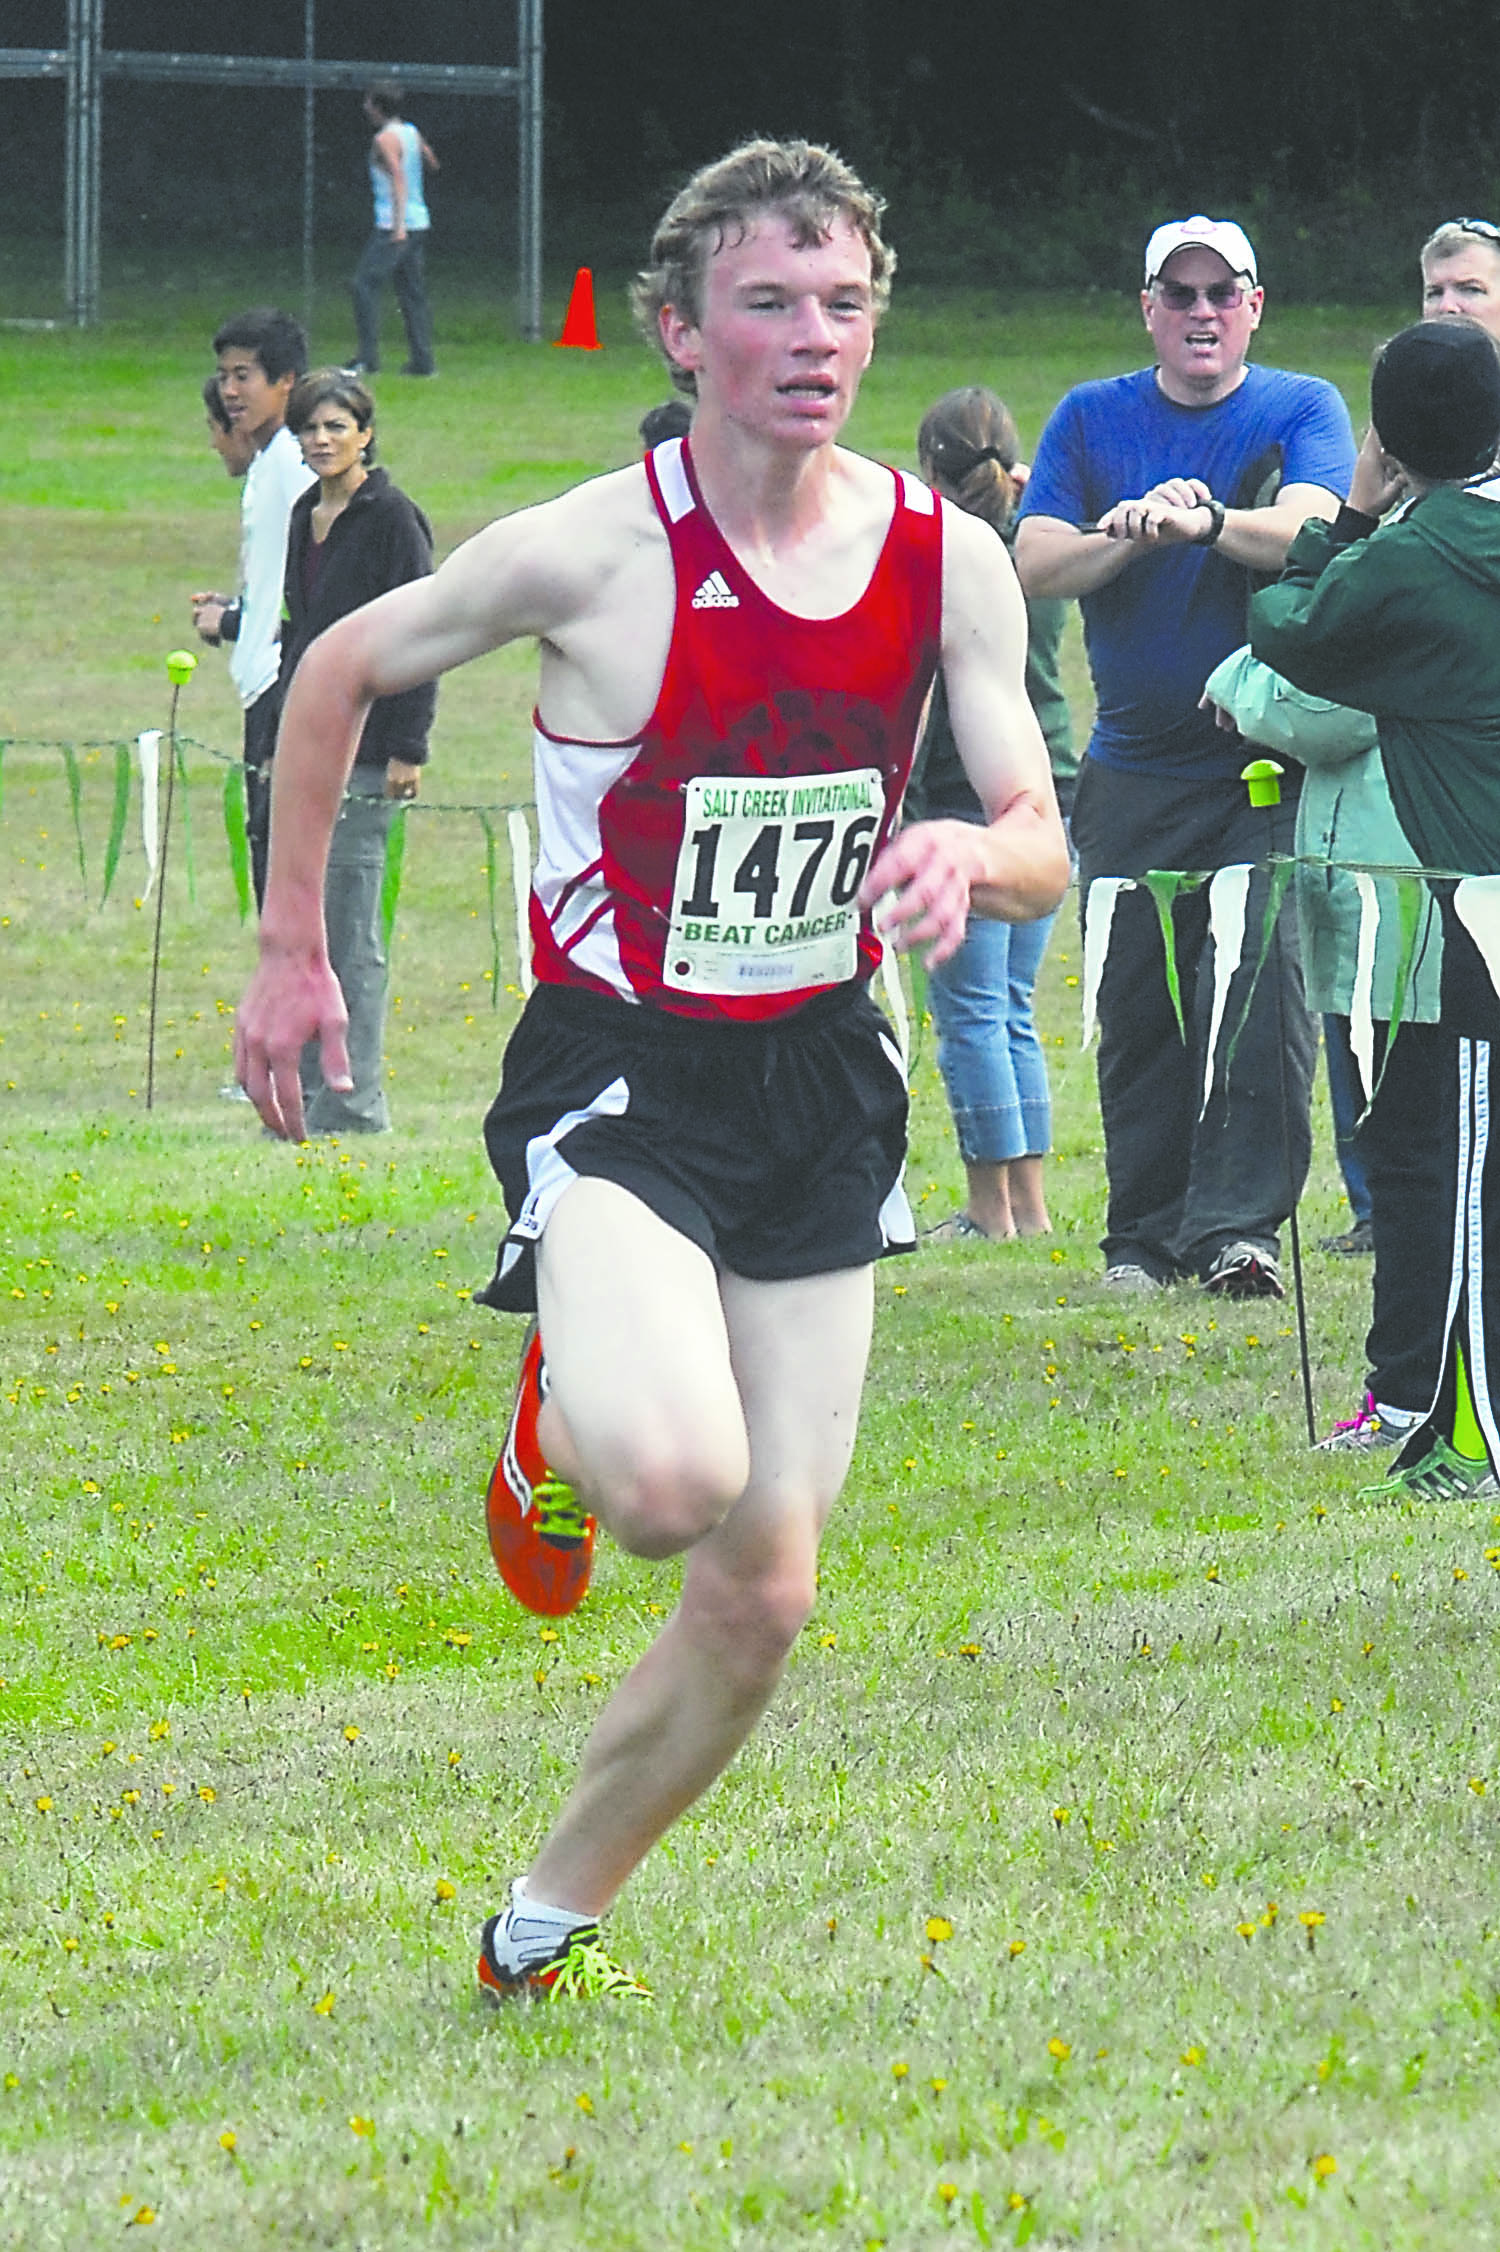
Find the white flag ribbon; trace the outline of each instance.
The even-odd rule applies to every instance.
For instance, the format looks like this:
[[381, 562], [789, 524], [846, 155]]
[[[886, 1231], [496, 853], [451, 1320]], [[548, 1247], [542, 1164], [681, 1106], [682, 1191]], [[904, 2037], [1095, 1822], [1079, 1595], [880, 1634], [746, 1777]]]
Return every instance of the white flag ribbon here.
[[1231, 982], [1243, 956], [1251, 864], [1232, 864], [1215, 871], [1209, 887], [1210, 934], [1214, 964], [1214, 990], [1207, 1048], [1200, 1120], [1206, 1112], [1213, 1084], [1218, 1044], [1227, 1007]]
[[511, 866], [516, 918], [520, 986], [524, 996], [529, 997], [534, 986], [529, 927], [529, 902], [532, 870], [530, 833], [524, 812], [514, 807], [508, 814], [507, 827], [511, 853]]
[[141, 824], [143, 845], [147, 866], [147, 880], [141, 898], [148, 898], [155, 879], [158, 862], [158, 784], [162, 730], [148, 730], [137, 734], [137, 754], [141, 777]]
[[1375, 878], [1367, 872], [1355, 871], [1354, 882], [1359, 896], [1360, 914], [1350, 1015], [1350, 1044], [1367, 1102], [1375, 1081], [1373, 996], [1376, 953], [1380, 919], [1380, 907]]
[[881, 933], [880, 977], [889, 1005], [900, 1052], [903, 1074], [909, 1077], [911, 1042], [910, 1019], [898, 955], [883, 931]]
[[1081, 1047], [1088, 1047], [1096, 1029], [1098, 997], [1116, 905], [1121, 892], [1136, 888], [1134, 880], [1117, 876], [1095, 877], [1088, 890], [1085, 927]]
[[1466, 877], [1457, 884], [1454, 896], [1455, 911], [1480, 952], [1496, 993], [1500, 997], [1500, 877]]

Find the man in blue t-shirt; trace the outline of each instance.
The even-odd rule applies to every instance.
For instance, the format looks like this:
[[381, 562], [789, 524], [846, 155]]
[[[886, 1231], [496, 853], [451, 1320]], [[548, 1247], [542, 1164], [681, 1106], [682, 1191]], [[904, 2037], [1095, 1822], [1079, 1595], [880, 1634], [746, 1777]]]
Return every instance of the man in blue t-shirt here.
[[[1023, 500], [1015, 560], [1027, 595], [1079, 598], [1098, 709], [1072, 816], [1083, 900], [1096, 877], [1137, 877], [1151, 869], [1212, 870], [1291, 850], [1297, 776], [1288, 775], [1277, 812], [1251, 811], [1239, 773], [1247, 754], [1199, 705], [1207, 674], [1245, 639], [1248, 598], [1259, 578], [1279, 574], [1288, 544], [1309, 516], [1333, 517], [1354, 469], [1355, 445], [1346, 407], [1326, 381], [1246, 364], [1264, 304], [1253, 247], [1237, 224], [1198, 216], [1158, 227], [1147, 246], [1142, 307], [1156, 366], [1073, 389], [1047, 422]], [[1214, 984], [1206, 887], [1178, 899], [1173, 926], [1188, 1039], [1182, 1040], [1163, 968], [1157, 911], [1144, 888], [1119, 895], [1100, 995], [1099, 1080], [1109, 1186], [1105, 1280], [1117, 1289], [1148, 1290], [1189, 1275], [1224, 1297], [1280, 1296], [1279, 1229], [1299, 1195], [1311, 1150], [1308, 1111], [1315, 1042], [1290, 925], [1266, 965], [1228, 1070], [1221, 1063], [1206, 1109], [1203, 1094]], [[1257, 954], [1267, 878], [1252, 882], [1246, 926]], [[1238, 1024], [1249, 966], [1236, 977], [1224, 1023]]]

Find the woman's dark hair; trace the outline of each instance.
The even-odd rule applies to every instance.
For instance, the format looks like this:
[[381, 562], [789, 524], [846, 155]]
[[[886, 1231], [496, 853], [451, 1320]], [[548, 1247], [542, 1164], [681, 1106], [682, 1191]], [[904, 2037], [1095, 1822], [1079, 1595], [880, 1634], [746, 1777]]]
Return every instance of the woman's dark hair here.
[[364, 451], [366, 464], [373, 461], [375, 453], [375, 405], [373, 395], [362, 381], [345, 369], [330, 366], [312, 370], [297, 381], [289, 396], [286, 413], [286, 425], [297, 437], [316, 409], [330, 402], [337, 404], [350, 414], [360, 429], [371, 434]]
[[964, 510], [983, 519], [999, 532], [1009, 522], [1021, 488], [1013, 472], [1019, 456], [1019, 440], [1013, 416], [1003, 402], [984, 386], [970, 386], [951, 391], [938, 400], [924, 417], [918, 433], [918, 455], [923, 475]]

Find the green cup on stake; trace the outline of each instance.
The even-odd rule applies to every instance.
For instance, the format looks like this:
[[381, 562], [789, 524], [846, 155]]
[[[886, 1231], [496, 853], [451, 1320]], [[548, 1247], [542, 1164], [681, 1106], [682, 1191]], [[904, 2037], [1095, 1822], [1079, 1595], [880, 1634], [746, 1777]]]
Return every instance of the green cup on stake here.
[[169, 653], [165, 660], [168, 677], [171, 683], [179, 688], [187, 683], [197, 666], [197, 657], [189, 650], [179, 649]]
[[1284, 770], [1279, 762], [1270, 758], [1261, 758], [1251, 762], [1241, 770], [1241, 780], [1247, 785], [1251, 807], [1274, 807], [1280, 803], [1280, 778]]

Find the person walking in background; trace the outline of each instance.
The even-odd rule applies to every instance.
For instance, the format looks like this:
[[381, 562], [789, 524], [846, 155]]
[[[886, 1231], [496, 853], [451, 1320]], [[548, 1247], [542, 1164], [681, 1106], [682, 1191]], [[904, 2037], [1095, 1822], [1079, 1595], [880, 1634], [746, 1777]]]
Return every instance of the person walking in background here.
[[[1021, 505], [1016, 562], [1026, 593], [1079, 598], [1097, 697], [1097, 718], [1076, 788], [1073, 829], [1085, 917], [1090, 887], [1101, 877], [1138, 879], [1151, 869], [1212, 870], [1291, 850], [1296, 789], [1271, 813], [1248, 807], [1238, 754], [1199, 702], [1208, 673], [1243, 640], [1252, 576], [1278, 572], [1291, 539], [1309, 516], [1332, 517], [1354, 467], [1354, 437], [1341, 396], [1324, 380], [1247, 364], [1264, 303], [1253, 247], [1237, 224], [1198, 216], [1158, 227], [1147, 245], [1141, 312], [1155, 348], [1155, 366], [1071, 390], [1047, 422]], [[1184, 1040], [1163, 968], [1156, 906], [1144, 887], [1119, 895], [1099, 1000], [1099, 1087], [1109, 1189], [1105, 1283], [1142, 1292], [1191, 1275], [1217, 1296], [1281, 1297], [1278, 1230], [1298, 1199], [1310, 1156], [1309, 1098], [1316, 1050], [1289, 910], [1278, 975], [1261, 975], [1232, 1059], [1202, 1105], [1214, 986], [1207, 886], [1181, 899], [1172, 922], [1188, 1037]], [[1270, 881], [1263, 869], [1250, 885], [1249, 927], [1259, 929]], [[1251, 975], [1247, 965], [1228, 1000], [1234, 1022]]]
[[440, 169], [437, 157], [416, 126], [401, 117], [404, 92], [395, 82], [372, 83], [363, 96], [364, 114], [374, 130], [368, 157], [373, 200], [373, 229], [354, 275], [352, 291], [358, 342], [354, 372], [365, 376], [378, 372], [381, 299], [387, 283], [392, 284], [407, 336], [407, 358], [401, 373], [426, 378], [435, 374], [432, 325], [426, 290], [425, 251], [431, 222], [425, 194], [425, 172]]
[[284, 421], [291, 389], [307, 365], [307, 340], [300, 323], [278, 308], [255, 308], [223, 324], [212, 341], [218, 364], [214, 382], [231, 426], [235, 457], [248, 454], [242, 497], [239, 595], [199, 590], [191, 596], [195, 631], [208, 645], [231, 644], [229, 669], [242, 705], [247, 834], [257, 909], [264, 900], [269, 840], [269, 763], [274, 751], [279, 709], [279, 639], [288, 521], [292, 504], [312, 478]]
[[[426, 515], [371, 461], [375, 440], [374, 402], [366, 386], [343, 370], [325, 367], [304, 377], [291, 393], [286, 419], [318, 484], [302, 494], [292, 510], [288, 538], [280, 686], [283, 698], [310, 643], [335, 621], [395, 587], [431, 574], [433, 542]], [[436, 684], [430, 681], [372, 703], [332, 836], [324, 890], [324, 914], [330, 962], [345, 999], [352, 1089], [333, 1088], [324, 1079], [317, 1042], [309, 1042], [300, 1061], [307, 1134], [388, 1132], [390, 1120], [384, 1084], [383, 1045], [388, 979], [381, 906], [389, 831], [396, 804], [416, 798], [436, 702]]]
[[[1042, 1168], [1052, 1137], [1046, 1061], [1033, 1018], [1034, 989], [1054, 915], [1023, 924], [974, 917], [957, 952], [931, 970], [927, 988], [938, 1037], [938, 1057], [966, 1175], [965, 1206], [928, 1233], [926, 1242], [973, 1236], [993, 1240], [1050, 1232]], [[989, 524], [1010, 548], [1014, 539], [1013, 514], [1025, 478], [1013, 416], [992, 390], [973, 386], [949, 392], [928, 411], [917, 434], [920, 473], [946, 499]], [[1027, 693], [1046, 742], [1061, 812], [1069, 816], [1077, 767], [1070, 715], [1057, 672], [1066, 605], [1058, 599], [1028, 600]], [[942, 679], [937, 684], [906, 796], [907, 819], [952, 818], [983, 824], [988, 817], [965, 772], [953, 740]]]

